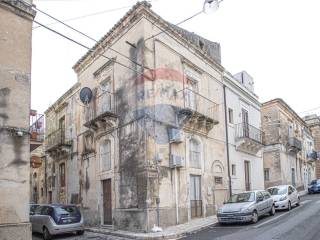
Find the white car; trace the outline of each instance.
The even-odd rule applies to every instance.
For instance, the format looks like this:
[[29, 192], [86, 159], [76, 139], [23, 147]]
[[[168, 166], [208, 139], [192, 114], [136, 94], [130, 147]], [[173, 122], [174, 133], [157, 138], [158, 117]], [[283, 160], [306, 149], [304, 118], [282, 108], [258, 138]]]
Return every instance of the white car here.
[[300, 204], [300, 197], [298, 192], [297, 191], [293, 186], [289, 185], [279, 185], [281, 186], [276, 186], [268, 188], [267, 190], [271, 195], [274, 201], [275, 206], [276, 210], [280, 210], [285, 209], [289, 211], [291, 210], [292, 206], [299, 206]]

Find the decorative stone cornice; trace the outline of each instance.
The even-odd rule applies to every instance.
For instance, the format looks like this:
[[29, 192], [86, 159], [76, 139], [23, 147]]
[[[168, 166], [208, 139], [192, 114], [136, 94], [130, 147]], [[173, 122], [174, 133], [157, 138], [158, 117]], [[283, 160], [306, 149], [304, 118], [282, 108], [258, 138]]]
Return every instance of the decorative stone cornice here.
[[31, 2], [29, 5], [28, 3], [21, 0], [1, 0], [0, 3], [0, 7], [6, 7], [11, 10], [18, 15], [29, 18], [32, 21], [36, 14], [36, 12], [37, 11], [33, 10]]
[[[194, 50], [196, 54], [197, 54], [219, 69], [221, 71], [225, 70], [224, 69], [219, 62], [208, 55], [205, 51], [185, 37], [178, 28], [173, 27], [173, 25], [163, 19], [157, 14], [151, 10], [151, 4], [145, 1], [139, 2], [135, 5], [114, 25], [112, 29], [99, 40], [83, 57], [79, 59], [77, 63], [72, 67], [76, 73], [80, 73], [88, 65], [98, 56], [102, 54], [111, 44], [118, 36], [122, 34], [124, 30], [129, 28], [133, 23], [138, 21], [144, 18], [149, 20], [161, 26], [161, 28], [166, 29], [166, 33], [172, 34], [175, 38], [188, 47]], [[216, 48], [220, 48], [220, 44], [216, 44]]]

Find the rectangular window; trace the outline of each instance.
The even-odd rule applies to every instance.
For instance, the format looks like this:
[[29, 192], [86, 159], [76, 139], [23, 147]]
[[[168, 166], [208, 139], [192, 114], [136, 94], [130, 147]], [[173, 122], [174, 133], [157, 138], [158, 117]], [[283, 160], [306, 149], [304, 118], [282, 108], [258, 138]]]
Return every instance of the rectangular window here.
[[228, 107], [228, 111], [229, 123], [233, 124], [234, 123], [233, 114], [233, 109], [229, 108]]
[[222, 177], [216, 177], [218, 176], [214, 177], [214, 180], [216, 185], [222, 185], [223, 184], [223, 180]]
[[235, 176], [236, 174], [236, 165], [234, 164], [232, 164], [232, 175]]
[[63, 163], [59, 165], [59, 169], [60, 183], [60, 187], [65, 187], [65, 164]]
[[270, 169], [269, 168], [265, 168], [264, 171], [264, 181], [270, 181]]

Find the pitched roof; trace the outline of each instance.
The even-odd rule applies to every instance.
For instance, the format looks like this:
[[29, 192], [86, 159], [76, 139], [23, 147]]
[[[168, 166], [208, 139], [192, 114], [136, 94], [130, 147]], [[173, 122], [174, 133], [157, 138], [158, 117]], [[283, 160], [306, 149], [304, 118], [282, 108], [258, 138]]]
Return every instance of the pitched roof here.
[[220, 44], [215, 42], [210, 41], [194, 33], [188, 31], [164, 20], [161, 17], [151, 10], [151, 4], [146, 1], [141, 2], [137, 2], [117, 23], [112, 27], [112, 29], [103, 36], [86, 54], [77, 61], [73, 68], [75, 70], [92, 54], [97, 51], [102, 44], [108, 44], [108, 39], [113, 38], [112, 34], [113, 35], [116, 29], [127, 24], [128, 24], [128, 18], [132, 17], [137, 12], [142, 9], [146, 10], [146, 13], [156, 18], [158, 23], [167, 26], [164, 26], [166, 30], [172, 32], [182, 38], [190, 44], [205, 56], [220, 66], [221, 62]]

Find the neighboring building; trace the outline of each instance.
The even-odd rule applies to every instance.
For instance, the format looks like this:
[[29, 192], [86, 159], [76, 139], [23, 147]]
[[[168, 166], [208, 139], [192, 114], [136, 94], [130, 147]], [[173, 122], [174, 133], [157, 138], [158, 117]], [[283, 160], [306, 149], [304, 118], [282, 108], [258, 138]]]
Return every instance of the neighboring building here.
[[314, 177], [315, 159], [317, 159], [311, 156], [314, 151], [313, 140], [307, 125], [296, 113], [296, 112], [281, 99], [275, 99], [262, 104], [262, 109], [261, 109], [265, 148], [264, 149], [264, 170], [265, 186], [268, 187], [281, 184], [291, 184], [299, 190], [303, 190]]
[[76, 112], [77, 108], [82, 108], [77, 100], [79, 88], [79, 84], [76, 84], [71, 88], [50, 107], [45, 113], [46, 120], [45, 141], [46, 165], [46, 193], [48, 203], [65, 203], [79, 204], [80, 187], [80, 177], [82, 164], [77, 150], [78, 146], [77, 137], [77, 128], [79, 125], [79, 119]]
[[44, 149], [43, 150], [44, 132], [44, 115], [38, 113], [34, 110], [30, 110], [30, 150], [31, 154], [30, 161], [30, 203], [46, 203], [46, 178], [45, 176], [46, 172], [45, 165], [46, 165]]
[[[75, 64], [74, 69], [78, 76], [78, 83], [46, 111], [46, 153], [48, 161], [48, 185], [51, 181], [52, 201], [65, 203], [78, 202], [82, 207], [86, 223], [90, 225], [112, 225], [117, 228], [139, 231], [150, 231], [154, 224], [164, 227], [188, 221], [193, 218], [213, 215], [217, 207], [228, 197], [228, 182], [225, 141], [223, 82], [222, 78], [224, 69], [220, 64], [220, 45], [175, 26], [165, 21], [152, 11], [148, 2], [137, 3], [84, 57]], [[79, 101], [79, 90], [85, 87], [91, 88], [94, 97], [87, 106]], [[160, 34], [163, 28], [167, 30]]]
[[[317, 155], [317, 160], [319, 160], [320, 152], [320, 117], [315, 114], [311, 115], [304, 117], [304, 119], [310, 129], [311, 130], [314, 141], [314, 149]], [[315, 178], [320, 179], [320, 161], [316, 161], [315, 164], [316, 169], [315, 172]], [[313, 157], [315, 157], [314, 154]]]
[[0, 167], [0, 190], [1, 194], [0, 203], [0, 239], [31, 240], [31, 226], [29, 222], [29, 178], [30, 170], [29, 166], [30, 160], [29, 127], [30, 98], [31, 70], [31, 48], [32, 24], [35, 13], [30, 6], [31, 0], [18, 1], [2, 0], [0, 3], [0, 34], [1, 38], [0, 45], [0, 134], [0, 152], [1, 156]]
[[232, 193], [253, 190], [264, 189], [263, 166], [263, 161], [262, 152], [263, 147], [261, 125], [261, 115], [260, 113], [261, 105], [258, 100], [258, 97], [254, 94], [253, 81], [252, 77], [245, 72], [241, 72], [233, 76], [229, 73], [226, 73], [224, 77], [224, 83], [226, 86], [226, 109], [228, 132], [230, 173], [231, 177]]
[[39, 204], [47, 203], [46, 181], [46, 164], [44, 151], [43, 146], [43, 144], [36, 149], [31, 152], [31, 161], [30, 168], [31, 166], [30, 175], [30, 203], [41, 203]]

